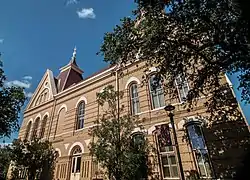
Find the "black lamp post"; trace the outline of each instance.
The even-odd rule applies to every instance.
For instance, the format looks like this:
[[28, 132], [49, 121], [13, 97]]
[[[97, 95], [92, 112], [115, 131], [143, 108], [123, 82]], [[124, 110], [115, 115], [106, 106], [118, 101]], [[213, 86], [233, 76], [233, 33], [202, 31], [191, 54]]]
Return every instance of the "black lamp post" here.
[[175, 145], [177, 153], [178, 160], [180, 173], [181, 177], [181, 180], [185, 180], [184, 171], [183, 173], [183, 168], [181, 160], [180, 152], [178, 144], [176, 131], [174, 121], [174, 117], [173, 119], [174, 115], [173, 112], [175, 108], [175, 107], [169, 104], [170, 105], [168, 105], [164, 108], [166, 112], [167, 110], [168, 114], [169, 118], [170, 116], [170, 122], [173, 130], [174, 140]]

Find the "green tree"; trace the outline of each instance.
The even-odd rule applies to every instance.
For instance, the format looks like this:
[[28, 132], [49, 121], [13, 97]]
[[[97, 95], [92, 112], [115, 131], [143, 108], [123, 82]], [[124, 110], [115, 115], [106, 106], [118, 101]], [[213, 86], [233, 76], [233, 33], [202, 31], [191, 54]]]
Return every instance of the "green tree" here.
[[249, 29], [248, 32], [248, 39], [250, 42], [250, 13], [248, 7], [248, 2], [244, 0], [233, 0], [233, 2], [236, 8], [239, 8], [241, 12], [240, 14], [244, 20], [245, 19], [247, 21]]
[[11, 154], [10, 147], [8, 146], [3, 146], [1, 147], [0, 145], [0, 170], [1, 168], [0, 175], [0, 180], [5, 180], [7, 175], [8, 170], [10, 163], [11, 160], [10, 159]]
[[26, 176], [28, 177], [28, 180], [40, 179], [43, 180], [48, 180], [53, 178], [53, 174], [56, 157], [57, 157], [56, 152], [53, 148], [51, 143], [48, 141], [41, 141], [40, 139], [34, 138], [35, 139], [30, 142], [25, 140], [24, 141], [20, 140], [14, 140], [12, 145], [11, 148], [11, 160], [13, 164], [12, 169], [12, 179], [18, 179], [19, 177], [19, 172], [26, 172]]
[[[240, 14], [240, 10], [235, 7], [231, 0], [171, 0], [167, 1], [161, 0], [136, 0], [137, 8], [134, 12], [134, 18], [125, 18], [121, 20], [121, 25], [116, 26], [112, 32], [105, 34], [103, 43], [99, 52], [104, 56], [104, 60], [113, 64], [121, 63], [124, 65], [129, 62], [133, 62], [138, 59], [145, 62], [149, 66], [154, 66], [158, 69], [157, 78], [164, 77], [166, 89], [171, 92], [175, 92], [175, 79], [179, 76], [188, 80], [191, 84], [187, 99], [190, 105], [194, 104], [198, 98], [202, 95], [210, 97], [206, 105], [211, 109], [215, 109], [223, 105], [227, 97], [231, 98], [226, 90], [229, 86], [219, 83], [223, 74], [227, 73], [231, 74], [236, 72], [240, 72], [238, 77], [240, 84], [239, 88], [242, 90], [242, 99], [250, 103], [250, 67], [248, 39], [248, 23]], [[219, 99], [222, 103], [217, 103]]]
[[23, 90], [23, 88], [19, 87], [13, 87], [15, 86], [7, 87], [5, 85], [6, 77], [4, 74], [3, 65], [2, 67], [2, 62], [0, 59], [0, 138], [5, 136], [10, 137], [11, 133], [19, 128], [18, 121], [18, 113], [20, 112], [21, 108], [24, 104], [25, 100], [25, 96]]
[[[95, 138], [93, 142], [90, 143], [90, 152], [102, 166], [108, 175], [109, 179], [122, 180], [137, 180], [146, 176], [150, 172], [148, 157], [149, 150], [149, 146], [145, 136], [143, 133], [135, 134], [131, 134], [136, 127], [143, 128], [135, 123], [138, 122], [136, 118], [123, 112], [123, 108], [118, 108], [119, 100], [122, 96], [122, 92], [115, 91], [113, 86], [110, 85], [104, 88], [103, 92], [97, 94], [97, 101], [100, 106], [103, 109], [104, 113], [101, 118], [96, 121], [96, 126], [91, 129], [90, 134]], [[121, 117], [120, 113], [123, 114]]]

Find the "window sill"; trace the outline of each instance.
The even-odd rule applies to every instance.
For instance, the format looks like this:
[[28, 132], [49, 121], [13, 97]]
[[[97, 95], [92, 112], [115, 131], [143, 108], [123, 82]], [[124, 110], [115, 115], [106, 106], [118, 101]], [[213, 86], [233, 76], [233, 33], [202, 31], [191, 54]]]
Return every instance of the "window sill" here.
[[95, 124], [90, 126], [84, 127], [80, 129], [75, 130], [74, 132], [80, 132], [87, 129], [97, 126], [97, 124]]
[[77, 132], [84, 131], [82, 130], [89, 128], [87, 127], [83, 127], [83, 128], [75, 130], [75, 132]]

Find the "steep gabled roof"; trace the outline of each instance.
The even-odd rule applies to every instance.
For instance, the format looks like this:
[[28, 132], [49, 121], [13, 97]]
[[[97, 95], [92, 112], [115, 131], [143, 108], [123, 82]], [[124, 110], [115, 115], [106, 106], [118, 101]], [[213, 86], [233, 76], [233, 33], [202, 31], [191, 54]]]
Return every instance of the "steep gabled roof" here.
[[73, 55], [69, 63], [70, 64], [68, 64], [60, 69], [60, 72], [56, 79], [57, 79], [57, 91], [60, 92], [66, 89], [72, 85], [78, 83], [83, 80], [82, 74], [83, 72], [78, 66], [76, 62], [76, 49], [75, 47], [73, 54]]

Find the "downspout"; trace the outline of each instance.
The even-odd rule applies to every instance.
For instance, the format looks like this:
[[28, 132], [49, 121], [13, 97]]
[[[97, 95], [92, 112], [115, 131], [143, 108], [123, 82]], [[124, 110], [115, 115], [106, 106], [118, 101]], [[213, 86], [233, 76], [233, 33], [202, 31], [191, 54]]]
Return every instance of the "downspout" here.
[[[119, 110], [120, 104], [120, 98], [119, 89], [120, 91], [119, 86], [119, 78], [118, 74], [120, 69], [120, 64], [118, 63], [116, 70], [116, 83], [117, 99], [117, 115], [118, 125], [119, 123], [118, 128], [118, 152], [117, 157], [118, 169], [119, 173], [118, 171], [117, 176], [118, 174], [120, 175], [121, 166], [120, 163], [119, 158], [121, 149], [120, 144], [121, 143], [120, 140], [120, 108]], [[119, 176], [117, 180], [120, 180], [120, 178]]]

